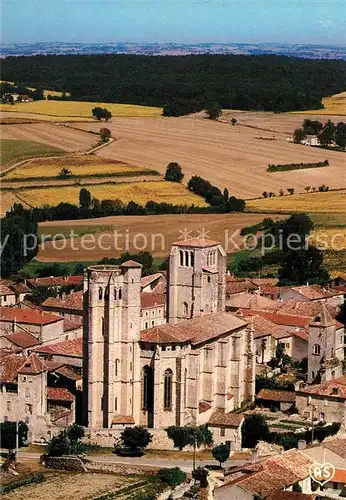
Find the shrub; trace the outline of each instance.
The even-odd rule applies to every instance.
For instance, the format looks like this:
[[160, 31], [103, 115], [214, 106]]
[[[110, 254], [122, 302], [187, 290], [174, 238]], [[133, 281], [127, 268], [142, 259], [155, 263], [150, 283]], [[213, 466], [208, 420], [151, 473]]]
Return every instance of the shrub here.
[[167, 167], [165, 175], [165, 179], [166, 181], [177, 182], [181, 182], [184, 176], [181, 166], [177, 163], [175, 162], [171, 162]]
[[163, 483], [168, 485], [174, 487], [184, 482], [185, 481], [187, 476], [185, 472], [183, 471], [178, 467], [173, 467], [175, 468], [163, 468], [158, 471], [157, 476]]
[[111, 132], [110, 129], [104, 127], [100, 129], [100, 137], [102, 142], [108, 142], [111, 136]]
[[5, 494], [17, 488], [31, 484], [37, 484], [42, 482], [46, 479], [43, 473], [36, 473], [28, 476], [23, 477], [16, 481], [11, 482], [11, 483], [0, 485], [0, 492], [1, 494]]
[[137, 426], [132, 427], [128, 427], [122, 432], [120, 437], [124, 447], [134, 451], [145, 449], [152, 440], [152, 436], [145, 427]]

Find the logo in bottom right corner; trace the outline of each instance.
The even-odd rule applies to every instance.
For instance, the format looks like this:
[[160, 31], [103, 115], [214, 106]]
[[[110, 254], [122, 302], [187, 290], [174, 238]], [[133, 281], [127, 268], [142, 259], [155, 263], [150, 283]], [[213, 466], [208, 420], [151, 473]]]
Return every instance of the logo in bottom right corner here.
[[335, 467], [331, 464], [329, 463], [325, 463], [321, 464], [316, 462], [311, 465], [309, 469], [310, 477], [321, 486], [332, 480], [335, 474]]

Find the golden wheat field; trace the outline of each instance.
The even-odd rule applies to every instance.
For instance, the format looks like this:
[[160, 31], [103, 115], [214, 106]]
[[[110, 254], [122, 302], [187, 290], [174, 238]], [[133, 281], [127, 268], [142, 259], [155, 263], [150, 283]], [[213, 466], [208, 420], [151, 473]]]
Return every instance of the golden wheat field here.
[[162, 108], [135, 105], [123, 104], [92, 102], [60, 101], [47, 100], [42, 100], [26, 103], [17, 103], [13, 105], [5, 104], [0, 104], [0, 111], [7, 111], [52, 116], [55, 118], [80, 118], [92, 120], [92, 109], [95, 107], [105, 107], [111, 112], [113, 116], [136, 117], [151, 117], [160, 116], [162, 112]]
[[8, 180], [49, 177], [58, 177], [62, 168], [66, 168], [70, 170], [73, 176], [95, 176], [109, 174], [108, 175], [132, 172], [139, 172], [147, 169], [131, 165], [126, 163], [109, 160], [91, 155], [80, 155], [78, 156], [66, 156], [55, 158], [48, 158], [43, 161], [39, 159], [31, 161], [24, 165], [20, 166], [9, 172], [4, 176], [4, 180]]
[[[184, 186], [178, 183], [163, 181], [148, 181], [146, 182], [135, 182], [112, 184], [98, 184], [87, 187], [93, 197], [101, 200], [108, 199], [119, 199], [125, 203], [132, 201], [142, 205], [151, 200], [159, 202], [164, 202], [176, 204], [183, 204], [201, 206], [207, 205], [202, 198], [192, 193]], [[52, 205], [56, 205], [62, 202], [66, 202], [78, 205], [80, 186], [65, 186], [54, 188], [26, 189], [18, 191], [18, 195], [24, 202], [33, 207], [42, 206], [46, 204]]]
[[[346, 92], [341, 92], [343, 93], [333, 95], [333, 96], [322, 98], [322, 102], [324, 106], [324, 109], [313, 110], [309, 110], [307, 113], [317, 115], [346, 115]], [[306, 115], [307, 111], [295, 112], [298, 113], [302, 113]]]
[[273, 211], [282, 213], [293, 212], [311, 212], [342, 213], [346, 214], [346, 189], [338, 191], [321, 192], [302, 194], [287, 196], [278, 196], [270, 198], [265, 198], [250, 200], [246, 200], [246, 207], [253, 211]]
[[309, 238], [310, 243], [319, 248], [323, 250], [331, 249], [337, 251], [346, 249], [346, 228], [323, 228], [319, 229], [315, 229]]

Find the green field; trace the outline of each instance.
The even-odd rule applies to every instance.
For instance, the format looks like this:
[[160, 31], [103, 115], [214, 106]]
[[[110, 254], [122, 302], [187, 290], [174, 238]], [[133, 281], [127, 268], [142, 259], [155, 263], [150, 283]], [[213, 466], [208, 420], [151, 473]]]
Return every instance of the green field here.
[[46, 156], [63, 154], [64, 152], [62, 149], [31, 141], [27, 141], [7, 139], [0, 139], [0, 164], [8, 164], [34, 157], [42, 157]]

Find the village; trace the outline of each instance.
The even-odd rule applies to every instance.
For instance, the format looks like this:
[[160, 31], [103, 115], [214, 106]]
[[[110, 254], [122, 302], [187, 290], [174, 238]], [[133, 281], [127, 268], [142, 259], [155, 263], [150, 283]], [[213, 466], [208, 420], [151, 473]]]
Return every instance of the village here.
[[[0, 289], [1, 409], [0, 421], [24, 421], [28, 427], [28, 443], [45, 444], [63, 429], [74, 424], [85, 427], [85, 441], [104, 449], [114, 447], [125, 429], [140, 426], [148, 429], [153, 437], [148, 448], [153, 463], [156, 450], [174, 450], [174, 442], [166, 436], [168, 426], [206, 426], [211, 431], [213, 446], [227, 445], [230, 459], [242, 452], [250, 452], [249, 458], [240, 465], [227, 467], [211, 481], [213, 498], [263, 498], [311, 499], [320, 494], [310, 476], [310, 465], [326, 456], [335, 468], [335, 477], [323, 486], [323, 496], [332, 498], [345, 495], [345, 464], [346, 422], [345, 326], [341, 321], [346, 295], [346, 274], [341, 272], [326, 285], [279, 286], [275, 278], [235, 278], [226, 269], [224, 250], [218, 242], [206, 239], [178, 241], [171, 247], [169, 270], [141, 277], [141, 265], [132, 260], [117, 266], [90, 266], [83, 275], [25, 279], [20, 281], [2, 280]], [[277, 439], [270, 444], [260, 437], [251, 450], [244, 440], [244, 429], [259, 414]], [[48, 297], [39, 307], [28, 299], [39, 287], [50, 287], [56, 291], [56, 297]], [[310, 433], [310, 443], [303, 437]]]

